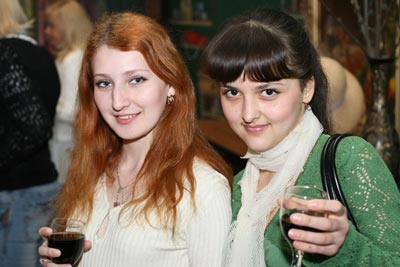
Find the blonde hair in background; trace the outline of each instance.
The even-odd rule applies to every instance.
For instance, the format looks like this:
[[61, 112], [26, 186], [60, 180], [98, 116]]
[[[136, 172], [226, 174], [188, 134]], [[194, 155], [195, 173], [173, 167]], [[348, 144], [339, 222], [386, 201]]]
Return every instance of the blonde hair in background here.
[[61, 60], [71, 51], [77, 48], [85, 48], [87, 39], [92, 31], [93, 25], [89, 17], [83, 7], [75, 0], [59, 0], [51, 3], [45, 10], [45, 19], [51, 19], [55, 22], [62, 35], [62, 39], [56, 48], [57, 57], [57, 61]]
[[5, 36], [9, 34], [15, 34], [20, 33], [25, 30], [31, 27], [33, 21], [28, 19], [25, 13], [20, 4], [19, 0], [0, 0], [0, 36]]

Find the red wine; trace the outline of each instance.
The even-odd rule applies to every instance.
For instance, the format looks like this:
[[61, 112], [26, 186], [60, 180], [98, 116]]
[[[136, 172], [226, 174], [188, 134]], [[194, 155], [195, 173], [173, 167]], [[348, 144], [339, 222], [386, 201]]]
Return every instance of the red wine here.
[[58, 248], [61, 252], [61, 256], [52, 259], [53, 262], [57, 264], [69, 264], [73, 265], [78, 261], [81, 256], [83, 252], [83, 246], [85, 235], [77, 232], [58, 232], [51, 235], [48, 240], [48, 246], [52, 248]]
[[321, 232], [323, 231], [314, 228], [303, 226], [298, 225], [291, 223], [289, 218], [291, 214], [283, 214], [281, 218], [281, 224], [282, 230], [284, 234], [285, 238], [291, 242], [293, 242], [293, 241], [288, 235], [288, 231], [293, 228], [294, 228], [306, 231], [317, 232]]

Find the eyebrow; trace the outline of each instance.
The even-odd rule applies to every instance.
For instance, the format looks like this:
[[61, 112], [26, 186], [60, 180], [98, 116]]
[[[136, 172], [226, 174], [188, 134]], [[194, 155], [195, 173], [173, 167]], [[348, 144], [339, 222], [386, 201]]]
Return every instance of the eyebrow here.
[[[285, 84], [279, 81], [273, 81], [271, 82], [261, 82], [261, 84], [253, 88], [258, 90], [260, 89], [264, 89], [265, 86], [278, 85], [283, 85]], [[231, 85], [230, 85], [227, 83], [221, 83], [221, 86], [231, 90], [238, 90], [238, 87]]]
[[152, 71], [148, 69], [132, 69], [134, 70], [129, 70], [124, 72], [123, 74], [126, 75], [130, 75], [134, 74], [138, 72], [145, 72], [149, 73]]
[[221, 87], [225, 87], [224, 88], [232, 90], [232, 89], [236, 90], [238, 88], [236, 87], [221, 83]]
[[[122, 73], [123, 75], [128, 76], [132, 75], [138, 72], [143, 72], [150, 73], [152, 72], [148, 69], [134, 69], [132, 70], [128, 70]], [[98, 74], [93, 74], [93, 77], [105, 77], [109, 76], [108, 74], [104, 73], [96, 73]]]

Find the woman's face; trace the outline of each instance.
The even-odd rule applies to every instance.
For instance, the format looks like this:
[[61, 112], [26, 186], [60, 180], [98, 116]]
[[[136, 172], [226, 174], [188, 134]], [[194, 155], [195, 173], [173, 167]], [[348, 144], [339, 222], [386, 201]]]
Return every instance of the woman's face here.
[[46, 19], [45, 28], [44, 32], [47, 45], [49, 46], [50, 50], [55, 51], [61, 43], [63, 38], [62, 31], [59, 20], [54, 16], [47, 16]]
[[97, 51], [92, 62], [94, 93], [94, 99], [99, 111], [106, 122], [115, 133], [121, 138], [125, 140], [132, 141], [143, 139], [152, 142], [152, 132], [157, 125], [164, 110], [166, 103], [167, 96], [175, 93], [175, 90], [163, 81], [152, 72], [142, 54], [137, 51], [122, 51], [103, 45]]
[[302, 92], [299, 79], [283, 79], [278, 81], [268, 82], [255, 82], [244, 79], [242, 74], [236, 81], [222, 85], [220, 91], [222, 108], [228, 122], [233, 130], [246, 144], [251, 152], [258, 153], [266, 151], [274, 147], [290, 133], [300, 121], [304, 113], [305, 107], [304, 103], [310, 103], [314, 92], [314, 83], [313, 79], [309, 81]]

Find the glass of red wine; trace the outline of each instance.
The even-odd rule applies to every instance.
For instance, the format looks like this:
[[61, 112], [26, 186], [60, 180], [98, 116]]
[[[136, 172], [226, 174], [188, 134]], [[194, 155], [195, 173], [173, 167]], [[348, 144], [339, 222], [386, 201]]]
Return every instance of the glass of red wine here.
[[321, 232], [317, 229], [301, 226], [294, 224], [290, 221], [290, 216], [295, 213], [301, 213], [314, 216], [322, 217], [326, 217], [328, 215], [323, 213], [319, 213], [314, 211], [307, 210], [306, 205], [309, 200], [314, 199], [328, 199], [326, 192], [320, 189], [314, 187], [306, 186], [290, 186], [285, 189], [280, 209], [280, 223], [282, 232], [285, 238], [290, 245], [292, 249], [292, 260], [291, 267], [301, 267], [303, 258], [304, 252], [300, 251], [293, 248], [293, 240], [289, 238], [288, 233], [290, 229], [295, 228], [300, 229], [306, 231]]
[[57, 264], [68, 264], [75, 265], [80, 259], [83, 253], [83, 245], [85, 237], [83, 233], [85, 223], [81, 221], [69, 218], [54, 218], [51, 222], [50, 226], [53, 232], [48, 239], [48, 245], [49, 247], [58, 249], [62, 252], [60, 256], [52, 259], [53, 262]]

